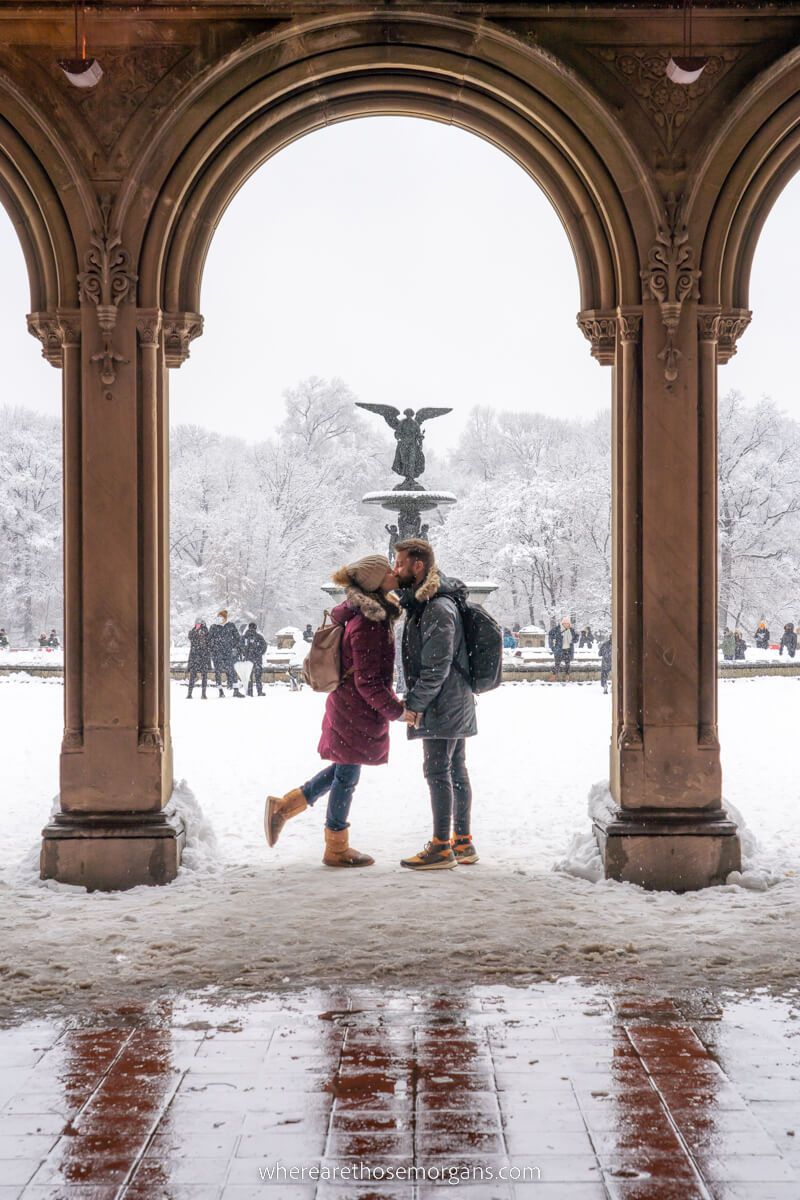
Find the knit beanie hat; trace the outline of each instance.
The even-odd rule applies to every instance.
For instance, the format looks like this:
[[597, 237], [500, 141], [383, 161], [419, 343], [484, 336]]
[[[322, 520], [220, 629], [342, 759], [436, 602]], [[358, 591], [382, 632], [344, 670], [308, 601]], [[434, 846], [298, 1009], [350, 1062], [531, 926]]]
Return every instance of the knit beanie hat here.
[[377, 591], [385, 576], [392, 569], [387, 557], [377, 554], [366, 556], [352, 563], [348, 564], [346, 569], [348, 573], [358, 586], [368, 593]]

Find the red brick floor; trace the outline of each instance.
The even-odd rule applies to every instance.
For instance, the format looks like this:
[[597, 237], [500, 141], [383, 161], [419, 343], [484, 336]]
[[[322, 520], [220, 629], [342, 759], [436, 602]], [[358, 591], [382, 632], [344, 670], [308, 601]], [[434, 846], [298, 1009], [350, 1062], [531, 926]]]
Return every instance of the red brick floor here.
[[[426, 1200], [459, 1192], [472, 1200], [800, 1200], [800, 1002], [796, 999], [733, 995], [647, 996], [628, 989], [565, 982], [528, 988], [402, 993], [376, 987], [237, 997], [163, 998], [154, 1004], [30, 1022], [0, 1031], [0, 1200], [219, 1200], [312, 1200], [379, 1197], [383, 1200]], [[460, 1189], [445, 1181], [456, 1172]]]

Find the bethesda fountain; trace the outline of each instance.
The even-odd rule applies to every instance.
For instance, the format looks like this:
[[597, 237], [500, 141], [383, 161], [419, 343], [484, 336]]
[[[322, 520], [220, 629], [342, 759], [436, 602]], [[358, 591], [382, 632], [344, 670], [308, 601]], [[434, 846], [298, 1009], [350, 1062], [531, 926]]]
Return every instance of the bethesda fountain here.
[[[428, 541], [429, 523], [423, 521], [423, 516], [434, 513], [442, 506], [455, 504], [458, 498], [450, 491], [428, 491], [418, 480], [425, 470], [424, 437], [423, 422], [448, 414], [452, 408], [424, 407], [416, 411], [409, 408], [402, 413], [394, 406], [356, 402], [358, 407], [381, 416], [392, 429], [397, 445], [391, 470], [402, 479], [392, 490], [365, 493], [362, 503], [379, 506], [396, 516], [394, 520], [384, 525], [389, 538], [388, 557], [393, 561], [396, 542], [413, 537]], [[489, 595], [496, 590], [497, 585], [489, 582], [465, 582], [471, 602], [482, 604]], [[331, 584], [323, 585], [323, 590], [332, 597], [341, 596], [341, 589]]]

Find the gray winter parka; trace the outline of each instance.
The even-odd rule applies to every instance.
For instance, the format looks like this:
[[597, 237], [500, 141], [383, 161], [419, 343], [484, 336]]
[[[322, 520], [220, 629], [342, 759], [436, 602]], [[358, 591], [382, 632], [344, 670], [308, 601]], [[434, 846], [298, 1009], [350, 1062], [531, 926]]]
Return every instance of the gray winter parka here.
[[432, 738], [453, 739], [474, 736], [477, 732], [475, 699], [469, 682], [454, 665], [456, 661], [468, 672], [468, 659], [462, 620], [453, 596], [459, 593], [466, 602], [466, 588], [459, 580], [441, 576], [435, 566], [415, 592], [408, 590], [401, 594], [401, 603], [406, 611], [402, 645], [403, 664], [407, 687], [405, 702], [410, 711], [423, 713], [420, 729], [408, 728], [409, 738]]

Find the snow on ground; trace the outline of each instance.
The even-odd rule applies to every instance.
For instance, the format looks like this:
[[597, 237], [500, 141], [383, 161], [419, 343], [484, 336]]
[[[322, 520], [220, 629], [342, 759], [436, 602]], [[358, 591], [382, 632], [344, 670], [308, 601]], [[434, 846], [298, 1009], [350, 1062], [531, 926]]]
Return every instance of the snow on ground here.
[[[184, 686], [173, 684], [173, 723], [178, 802], [190, 825], [190, 841], [179, 878], [168, 887], [95, 895], [37, 879], [39, 837], [55, 796], [63, 693], [59, 680], [18, 675], [0, 678], [0, 793], [4, 798], [0, 840], [0, 976], [4, 1001], [11, 1006], [136, 995], [152, 988], [235, 984], [248, 987], [387, 981], [398, 984], [516, 981], [570, 975], [701, 984], [761, 985], [797, 982], [800, 894], [796, 872], [800, 828], [796, 723], [800, 678], [723, 680], [720, 697], [726, 795], [759, 839], [747, 847], [759, 891], [732, 885], [680, 896], [592, 879], [591, 862], [582, 873], [578, 848], [587, 846], [589, 789], [607, 777], [609, 702], [597, 684], [510, 684], [479, 700], [480, 735], [468, 748], [474, 788], [474, 833], [482, 861], [476, 867], [419, 875], [401, 869], [399, 858], [420, 848], [429, 835], [429, 809], [421, 768], [421, 748], [395, 727], [390, 767], [365, 769], [352, 813], [351, 842], [379, 860], [367, 870], [335, 871], [321, 866], [323, 813], [319, 805], [288, 824], [276, 849], [268, 850], [262, 834], [263, 796], [299, 785], [321, 766], [315, 752], [324, 697], [274, 684], [263, 699], [186, 700]], [[593, 804], [604, 802], [601, 785], [593, 791]]]

